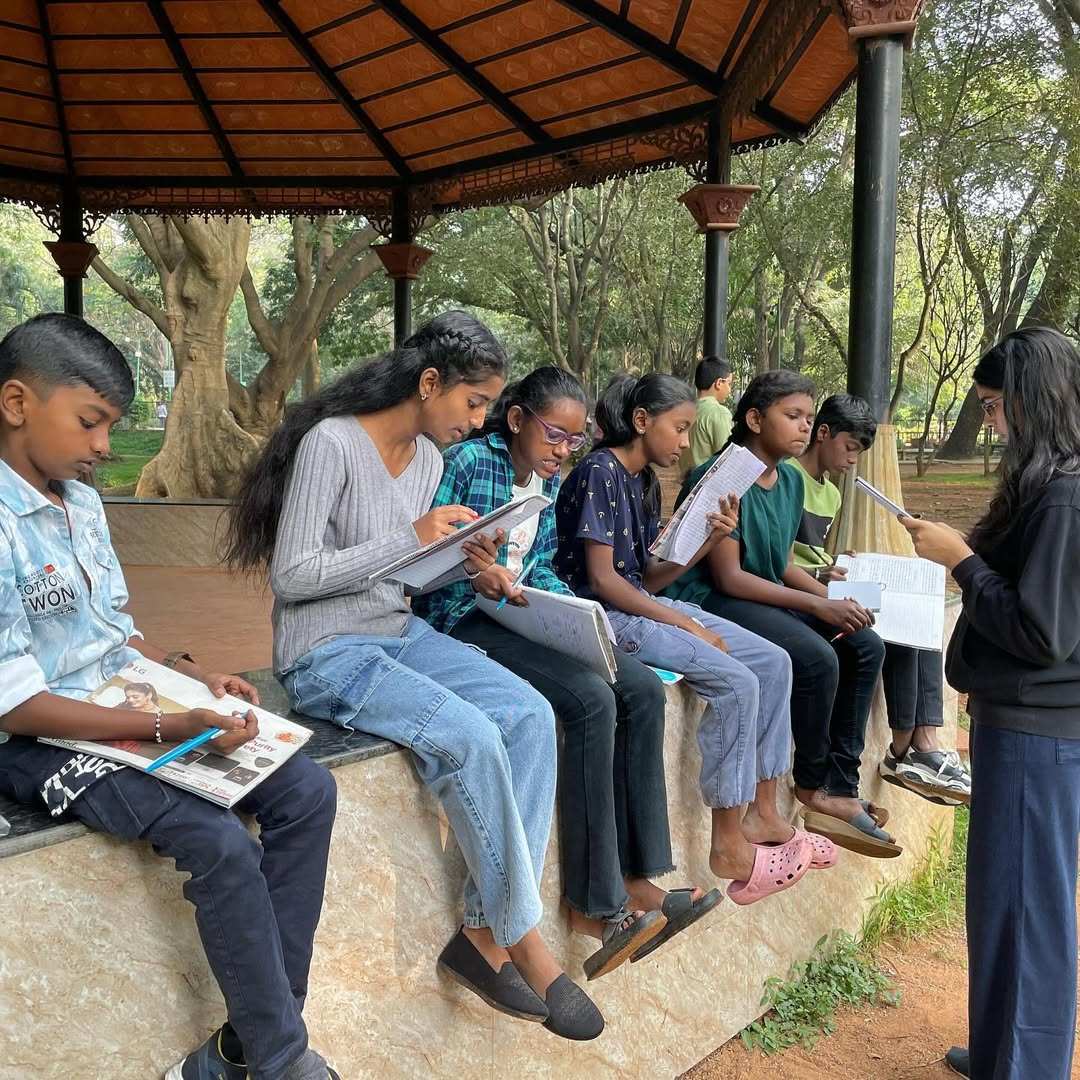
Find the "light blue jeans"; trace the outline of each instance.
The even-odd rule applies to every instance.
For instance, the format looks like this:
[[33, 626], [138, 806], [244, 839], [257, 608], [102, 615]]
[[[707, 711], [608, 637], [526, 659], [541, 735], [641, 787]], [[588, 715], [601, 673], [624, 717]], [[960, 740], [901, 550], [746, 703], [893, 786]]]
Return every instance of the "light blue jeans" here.
[[539, 923], [542, 913], [539, 889], [551, 824], [557, 772], [555, 721], [550, 705], [530, 685], [469, 646], [433, 630], [426, 622], [411, 615], [403, 637], [339, 636], [309, 652], [280, 677], [297, 712], [395, 741], [414, 752], [418, 773], [444, 807], [470, 872], [465, 887], [465, 924], [471, 927], [489, 927], [498, 945], [511, 946]]
[[700, 785], [703, 800], [709, 808], [732, 808], [752, 802], [758, 781], [776, 778], [790, 772], [792, 749], [790, 710], [792, 670], [788, 652], [733, 622], [711, 614], [692, 604], [655, 596], [657, 602], [684, 612], [724, 638], [729, 650], [728, 654], [679, 627], [618, 611], [607, 612], [619, 647], [647, 664], [683, 674], [686, 681], [707, 704], [697, 731], [702, 758]]

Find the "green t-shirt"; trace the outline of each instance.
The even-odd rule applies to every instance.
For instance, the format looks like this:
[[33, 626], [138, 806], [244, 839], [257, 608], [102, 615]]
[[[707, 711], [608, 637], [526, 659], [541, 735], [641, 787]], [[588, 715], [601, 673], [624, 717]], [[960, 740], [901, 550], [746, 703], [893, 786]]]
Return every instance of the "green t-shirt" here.
[[817, 552], [824, 552], [827, 537], [833, 522], [841, 507], [842, 496], [838, 487], [828, 479], [817, 480], [808, 473], [797, 459], [793, 459], [791, 463], [801, 472], [804, 487], [803, 512], [794, 546], [794, 561], [799, 566], [812, 569], [829, 564], [831, 560], [822, 558]]
[[697, 415], [691, 428], [689, 447], [684, 453], [680, 463], [684, 470], [693, 469], [706, 462], [726, 445], [732, 430], [732, 416], [730, 410], [711, 396], [699, 398]]
[[[787, 461], [778, 465], [776, 482], [770, 490], [754, 484], [740, 501], [739, 522], [731, 537], [739, 541], [741, 566], [747, 572], [775, 583], [781, 583], [803, 513], [803, 472]], [[699, 604], [714, 588], [706, 560], [689, 570], [663, 592], [668, 597]], [[711, 463], [711, 459], [695, 469], [685, 480], [676, 503], [676, 509], [686, 497]]]

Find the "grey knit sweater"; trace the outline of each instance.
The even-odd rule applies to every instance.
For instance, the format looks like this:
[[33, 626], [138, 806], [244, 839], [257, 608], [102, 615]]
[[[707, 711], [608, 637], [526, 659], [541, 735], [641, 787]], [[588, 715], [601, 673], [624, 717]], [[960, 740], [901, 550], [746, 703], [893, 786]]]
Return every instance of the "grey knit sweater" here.
[[288, 481], [269, 580], [273, 591], [274, 669], [279, 675], [316, 646], [339, 635], [399, 636], [404, 630], [410, 609], [401, 585], [386, 581], [372, 585], [369, 578], [377, 569], [420, 546], [412, 523], [428, 511], [442, 475], [442, 458], [434, 443], [421, 436], [414, 458], [398, 478], [391, 477], [371, 439], [355, 416], [321, 420], [301, 441]]

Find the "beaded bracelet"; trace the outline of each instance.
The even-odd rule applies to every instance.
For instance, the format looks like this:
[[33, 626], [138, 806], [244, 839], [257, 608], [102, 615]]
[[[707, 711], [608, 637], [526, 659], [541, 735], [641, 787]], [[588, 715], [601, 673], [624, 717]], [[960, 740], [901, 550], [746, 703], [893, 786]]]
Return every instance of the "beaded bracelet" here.
[[160, 709], [155, 710], [154, 723], [154, 739], [155, 743], [160, 744], [163, 742], [161, 731], [162, 713]]

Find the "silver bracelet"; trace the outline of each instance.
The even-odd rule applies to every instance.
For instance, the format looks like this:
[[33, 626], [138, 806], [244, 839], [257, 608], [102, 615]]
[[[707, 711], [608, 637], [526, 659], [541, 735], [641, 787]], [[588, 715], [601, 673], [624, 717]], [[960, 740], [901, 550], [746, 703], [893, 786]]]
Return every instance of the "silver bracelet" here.
[[470, 572], [467, 567], [466, 568], [463, 563], [463, 568], [466, 575], [469, 580], [475, 580], [485, 570], [478, 570], [474, 572]]
[[159, 708], [155, 713], [154, 721], [155, 725], [154, 730], [154, 739], [155, 743], [160, 744], [163, 742], [161, 731], [162, 712]]

